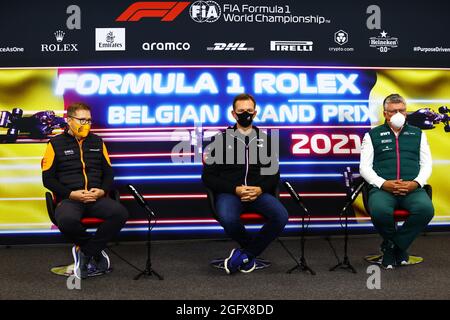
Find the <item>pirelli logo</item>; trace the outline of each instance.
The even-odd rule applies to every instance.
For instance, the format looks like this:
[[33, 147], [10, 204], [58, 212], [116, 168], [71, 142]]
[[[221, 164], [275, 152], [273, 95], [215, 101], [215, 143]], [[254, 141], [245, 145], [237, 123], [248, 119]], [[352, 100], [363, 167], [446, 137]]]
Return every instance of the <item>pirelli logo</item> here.
[[313, 49], [313, 42], [311, 41], [270, 41], [270, 50], [272, 51], [305, 52], [311, 52]]

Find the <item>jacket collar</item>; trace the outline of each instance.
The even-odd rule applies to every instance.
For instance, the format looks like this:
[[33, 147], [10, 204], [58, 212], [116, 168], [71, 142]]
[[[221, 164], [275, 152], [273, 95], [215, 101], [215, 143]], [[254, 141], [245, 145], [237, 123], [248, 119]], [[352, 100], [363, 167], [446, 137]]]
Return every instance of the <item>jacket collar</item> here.
[[[243, 142], [241, 143], [246, 144], [246, 142], [236, 135], [237, 126], [236, 124], [233, 126], [229, 126], [226, 131], [225, 130], [225, 134], [228, 134], [238, 141]], [[255, 126], [252, 126], [252, 129], [256, 130], [254, 132], [256, 133], [251, 132], [251, 138], [249, 142], [248, 142], [249, 144], [257, 138], [259, 138], [260, 134], [259, 128]], [[229, 129], [231, 129], [234, 131], [232, 132], [227, 131], [227, 130], [231, 130]]]
[[[235, 124], [232, 126], [227, 127], [227, 129], [233, 129], [235, 132], [237, 129], [237, 124]], [[252, 129], [254, 129], [258, 135], [259, 132], [259, 128], [257, 126], [253, 125], [252, 124]]]
[[[75, 140], [78, 141], [75, 136], [72, 135], [68, 133], [69, 130], [68, 125], [64, 130], [64, 134], [65, 136]], [[87, 137], [83, 139], [83, 141], [87, 140], [91, 135], [91, 133], [90, 131]]]
[[[400, 131], [398, 135], [402, 134], [405, 130], [407, 130], [409, 126], [407, 122], [405, 122], [405, 123]], [[387, 121], [386, 119], [383, 125], [387, 128], [386, 129], [391, 131], [395, 134], [392, 129], [387, 122]]]

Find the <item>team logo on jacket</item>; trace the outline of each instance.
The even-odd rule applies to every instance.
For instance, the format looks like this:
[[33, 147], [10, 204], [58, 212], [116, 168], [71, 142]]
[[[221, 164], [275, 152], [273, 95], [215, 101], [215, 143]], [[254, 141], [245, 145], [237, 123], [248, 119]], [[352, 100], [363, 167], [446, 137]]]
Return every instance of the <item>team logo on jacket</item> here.
[[69, 155], [73, 155], [74, 154], [74, 150], [64, 150], [64, 153], [67, 157]]
[[264, 139], [257, 139], [257, 147], [264, 147]]

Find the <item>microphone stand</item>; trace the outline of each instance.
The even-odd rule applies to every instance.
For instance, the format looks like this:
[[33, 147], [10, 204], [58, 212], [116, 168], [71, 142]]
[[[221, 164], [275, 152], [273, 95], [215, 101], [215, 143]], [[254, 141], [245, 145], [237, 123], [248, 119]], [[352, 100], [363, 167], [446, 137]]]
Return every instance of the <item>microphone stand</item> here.
[[348, 269], [353, 273], [357, 273], [356, 269], [352, 265], [348, 257], [348, 217], [351, 206], [356, 199], [358, 195], [361, 191], [366, 181], [363, 181], [358, 185], [354, 191], [352, 186], [349, 181], [353, 182], [352, 175], [348, 167], [346, 172], [344, 172], [344, 176], [346, 179], [346, 184], [350, 187], [350, 191], [348, 199], [341, 212], [341, 217], [344, 213], [345, 217], [344, 234], [344, 253], [343, 262], [339, 261], [338, 264], [331, 268], [330, 267], [330, 271], [334, 271], [339, 268], [340, 269]]
[[300, 200], [298, 195], [292, 187], [289, 182], [285, 181], [284, 183], [292, 197], [295, 201], [302, 209], [302, 216], [301, 221], [302, 228], [300, 240], [301, 240], [301, 255], [299, 261], [296, 260], [297, 264], [286, 272], [290, 275], [293, 271], [298, 270], [302, 272], [304, 271], [309, 272], [313, 275], [316, 275], [316, 272], [310, 268], [306, 261], [305, 256], [305, 216], [309, 214], [307, 209]]
[[147, 257], [145, 269], [140, 273], [134, 277], [134, 280], [137, 280], [143, 276], [150, 276], [155, 275], [159, 280], [163, 280], [164, 278], [152, 268], [151, 255], [151, 234], [152, 226], [151, 224], [152, 220], [152, 216], [155, 216], [153, 212], [146, 206], [145, 210], [147, 214], [148, 222], [147, 241], [146, 246], [147, 244]]
[[137, 201], [139, 205], [143, 207], [147, 215], [148, 223], [147, 240], [146, 244], [147, 248], [147, 256], [146, 265], [144, 270], [134, 277], [134, 280], [138, 280], [143, 276], [150, 276], [155, 275], [159, 280], [163, 280], [164, 278], [152, 268], [151, 255], [151, 239], [152, 221], [152, 217], [156, 217], [156, 216], [140, 193], [136, 190], [134, 186], [128, 185], [129, 190], [130, 190]]

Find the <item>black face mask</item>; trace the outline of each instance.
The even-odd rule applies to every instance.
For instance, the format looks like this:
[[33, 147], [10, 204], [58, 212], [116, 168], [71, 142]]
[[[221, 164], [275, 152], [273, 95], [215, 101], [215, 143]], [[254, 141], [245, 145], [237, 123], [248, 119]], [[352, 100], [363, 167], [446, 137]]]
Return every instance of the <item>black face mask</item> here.
[[251, 125], [253, 120], [253, 114], [246, 111], [242, 113], [236, 113], [237, 117], [238, 117], [237, 122], [243, 127], [247, 127]]

